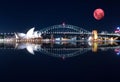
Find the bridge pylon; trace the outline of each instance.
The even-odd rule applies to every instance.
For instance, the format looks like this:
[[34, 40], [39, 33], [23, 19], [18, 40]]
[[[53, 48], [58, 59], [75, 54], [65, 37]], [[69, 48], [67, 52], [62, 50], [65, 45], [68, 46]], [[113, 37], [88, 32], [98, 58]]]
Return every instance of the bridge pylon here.
[[92, 35], [93, 41], [97, 41], [98, 39], [98, 34], [97, 30], [93, 30], [92, 33]]

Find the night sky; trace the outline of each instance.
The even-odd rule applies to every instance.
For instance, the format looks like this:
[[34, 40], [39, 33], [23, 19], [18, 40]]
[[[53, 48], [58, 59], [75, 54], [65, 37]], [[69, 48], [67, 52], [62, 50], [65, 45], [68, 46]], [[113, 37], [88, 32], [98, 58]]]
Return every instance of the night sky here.
[[[69, 24], [81, 27], [87, 30], [92, 31], [93, 29], [97, 29], [100, 33], [103, 30], [107, 30], [108, 32], [112, 32], [116, 27], [120, 26], [120, 6], [119, 2], [111, 1], [103, 1], [99, 0], [94, 1], [90, 0], [78, 0], [80, 1], [72, 0], [50, 0], [25, 0], [15, 0], [2, 0], [4, 1], [0, 1], [0, 32], [25, 32], [29, 29], [33, 27], [36, 27], [36, 30], [39, 30], [43, 28], [58, 24], [62, 24], [62, 22], [66, 22], [64, 23]], [[93, 13], [96, 8], [102, 8], [105, 12], [105, 16], [102, 20], [98, 21], [94, 19], [93, 14]]]

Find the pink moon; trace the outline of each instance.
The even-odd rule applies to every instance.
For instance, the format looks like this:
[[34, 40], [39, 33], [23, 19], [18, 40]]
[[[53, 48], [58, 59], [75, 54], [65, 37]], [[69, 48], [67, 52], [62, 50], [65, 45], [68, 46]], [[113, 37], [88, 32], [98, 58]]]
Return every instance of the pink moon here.
[[96, 20], [100, 20], [104, 17], [104, 13], [103, 9], [99, 8], [97, 10], [96, 8], [93, 14], [93, 15]]

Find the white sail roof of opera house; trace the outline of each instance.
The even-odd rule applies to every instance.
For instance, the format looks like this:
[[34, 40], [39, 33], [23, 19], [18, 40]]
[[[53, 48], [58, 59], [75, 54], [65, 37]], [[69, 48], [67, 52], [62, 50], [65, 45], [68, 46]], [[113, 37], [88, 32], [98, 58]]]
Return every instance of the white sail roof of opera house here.
[[18, 38], [23, 38], [27, 39], [32, 38], [36, 38], [41, 37], [41, 33], [38, 31], [34, 31], [35, 29], [35, 27], [31, 28], [30, 30], [28, 30], [26, 34], [24, 33], [15, 33], [15, 37]]
[[34, 29], [36, 28], [32, 28], [27, 32], [26, 37], [27, 38], [34, 38], [34, 34], [33, 36], [34, 32]]

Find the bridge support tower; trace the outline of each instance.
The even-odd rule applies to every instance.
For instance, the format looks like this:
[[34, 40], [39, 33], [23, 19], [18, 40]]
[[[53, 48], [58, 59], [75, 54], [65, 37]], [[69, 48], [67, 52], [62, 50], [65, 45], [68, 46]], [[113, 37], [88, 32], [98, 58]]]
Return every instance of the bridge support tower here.
[[98, 39], [98, 35], [97, 30], [93, 30], [92, 33], [92, 35], [93, 41], [97, 41]]

